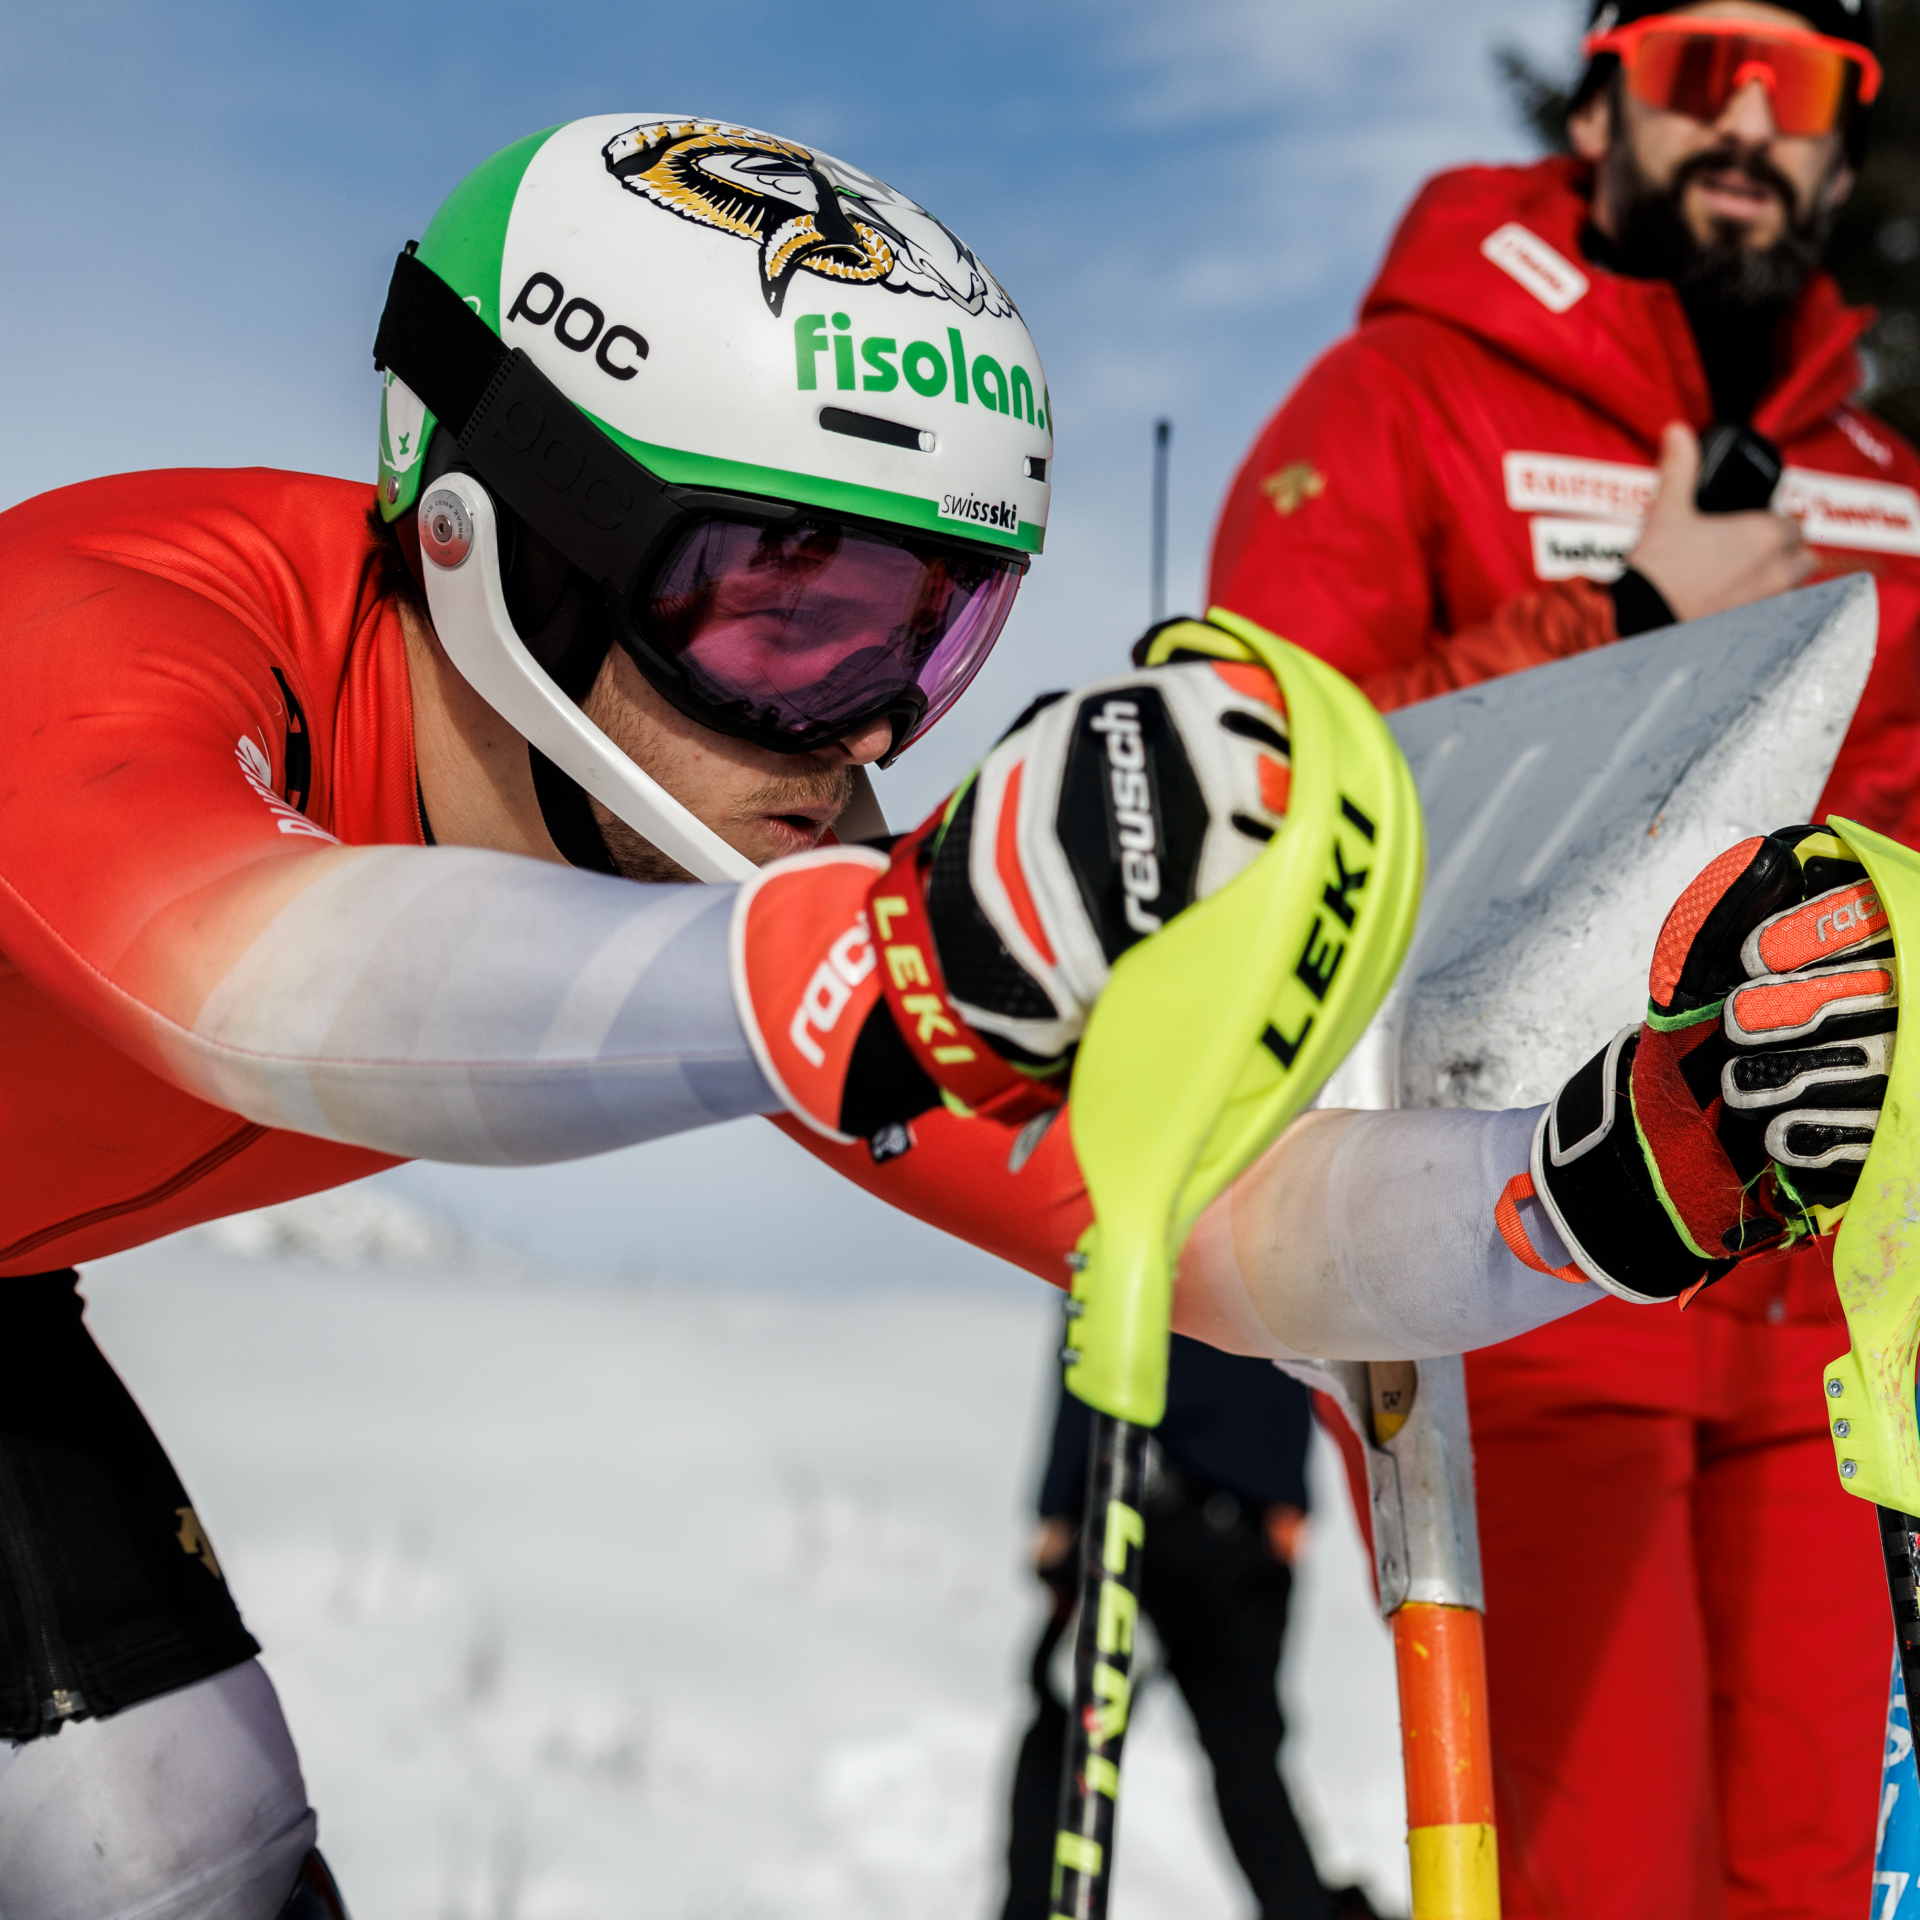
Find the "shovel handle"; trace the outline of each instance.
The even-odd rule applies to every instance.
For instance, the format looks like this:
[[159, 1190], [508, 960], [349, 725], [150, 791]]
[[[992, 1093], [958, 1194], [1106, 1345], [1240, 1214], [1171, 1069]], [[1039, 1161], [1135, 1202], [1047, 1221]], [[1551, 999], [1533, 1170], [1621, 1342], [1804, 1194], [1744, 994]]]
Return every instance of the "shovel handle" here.
[[1476, 1609], [1408, 1601], [1392, 1616], [1403, 1738], [1414, 1920], [1499, 1920], [1500, 1909], [1483, 1620]]

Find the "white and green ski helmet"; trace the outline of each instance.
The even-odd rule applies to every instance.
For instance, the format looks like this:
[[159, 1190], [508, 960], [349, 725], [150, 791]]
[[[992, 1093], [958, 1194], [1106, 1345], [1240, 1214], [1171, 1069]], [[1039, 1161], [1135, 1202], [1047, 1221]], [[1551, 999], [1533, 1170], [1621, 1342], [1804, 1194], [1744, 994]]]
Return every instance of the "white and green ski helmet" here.
[[[603, 775], [625, 785], [631, 764], [577, 712], [556, 713], [550, 669], [500, 631], [497, 507], [520, 516], [603, 589], [617, 640], [667, 698], [702, 722], [783, 751], [806, 751], [885, 710], [895, 726], [889, 759], [951, 706], [996, 639], [1027, 561], [1043, 544], [1052, 451], [1049, 394], [1032, 341], [1013, 303], [971, 250], [915, 201], [820, 151], [726, 122], [626, 113], [579, 120], [520, 141], [469, 174], [398, 263], [375, 354], [384, 371], [378, 502], [388, 520], [419, 513], [427, 593], [443, 643], [507, 720], [625, 818]], [[794, 562], [783, 579], [825, 579], [829, 592], [750, 637], [711, 616], [736, 581], [784, 547]], [[831, 645], [833, 622], [865, 591], [887, 601]]]

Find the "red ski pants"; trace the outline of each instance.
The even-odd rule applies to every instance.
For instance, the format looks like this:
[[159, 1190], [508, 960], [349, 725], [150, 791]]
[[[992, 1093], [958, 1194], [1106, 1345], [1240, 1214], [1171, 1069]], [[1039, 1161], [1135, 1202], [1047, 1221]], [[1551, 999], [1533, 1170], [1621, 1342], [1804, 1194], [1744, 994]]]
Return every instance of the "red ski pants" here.
[[1823, 1250], [1749, 1268], [1701, 1296], [1686, 1313], [1611, 1301], [1467, 1360], [1486, 1586], [1491, 1713], [1504, 1920], [1867, 1920], [1891, 1628], [1873, 1509], [1841, 1491], [1825, 1426], [1822, 1369], [1849, 1344]]

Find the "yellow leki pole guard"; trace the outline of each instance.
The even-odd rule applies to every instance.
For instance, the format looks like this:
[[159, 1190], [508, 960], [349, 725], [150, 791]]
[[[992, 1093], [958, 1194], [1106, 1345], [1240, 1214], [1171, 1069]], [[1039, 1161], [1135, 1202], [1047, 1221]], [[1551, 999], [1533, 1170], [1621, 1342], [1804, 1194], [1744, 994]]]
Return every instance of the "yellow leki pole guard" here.
[[1172, 1279], [1180, 1248], [1198, 1214], [1304, 1109], [1372, 1017], [1397, 972], [1414, 928], [1424, 873], [1424, 822], [1410, 770], [1380, 715], [1344, 676], [1239, 616], [1214, 609], [1207, 625], [1186, 621], [1157, 635], [1150, 664], [1179, 649], [1260, 662], [1277, 677], [1286, 705], [1294, 758], [1287, 822], [1245, 872], [1122, 956], [1094, 1009], [1075, 1065], [1069, 1123], [1094, 1212], [1072, 1291], [1079, 1309], [1066, 1385], [1094, 1409], [1139, 1425], [1157, 1425], [1164, 1410]]
[[1920, 1028], [1904, 984], [1904, 959], [1920, 949], [1920, 853], [1851, 822], [1834, 818], [1829, 824], [1863, 864], [1887, 912], [1896, 947], [1893, 973], [1900, 1005], [1888, 1092], [1866, 1162], [1842, 1221], [1833, 1254], [1835, 1283], [1851, 1337], [1850, 1350], [1825, 1369], [1826, 1411], [1843, 1488], [1865, 1499], [1907, 1513], [1920, 1513], [1920, 1431], [1916, 1430], [1915, 1367], [1920, 1335]]

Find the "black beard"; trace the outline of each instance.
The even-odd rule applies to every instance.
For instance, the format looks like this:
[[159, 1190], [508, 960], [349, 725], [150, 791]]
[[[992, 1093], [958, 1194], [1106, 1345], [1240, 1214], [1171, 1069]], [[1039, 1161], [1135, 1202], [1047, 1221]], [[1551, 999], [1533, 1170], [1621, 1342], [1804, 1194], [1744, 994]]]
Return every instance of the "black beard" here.
[[[1613, 141], [1603, 164], [1600, 188], [1616, 209], [1617, 230], [1610, 249], [1623, 273], [1672, 283], [1694, 323], [1777, 321], [1793, 306], [1818, 263], [1832, 219], [1815, 194], [1815, 210], [1802, 215], [1792, 183], [1761, 154], [1727, 143], [1690, 158], [1664, 188], [1651, 183], [1640, 171], [1625, 138]], [[1716, 219], [1710, 239], [1698, 241], [1683, 217], [1681, 199], [1696, 177], [1711, 171], [1735, 171], [1775, 194], [1787, 212], [1786, 229], [1771, 247], [1757, 250], [1744, 244], [1744, 223]]]

